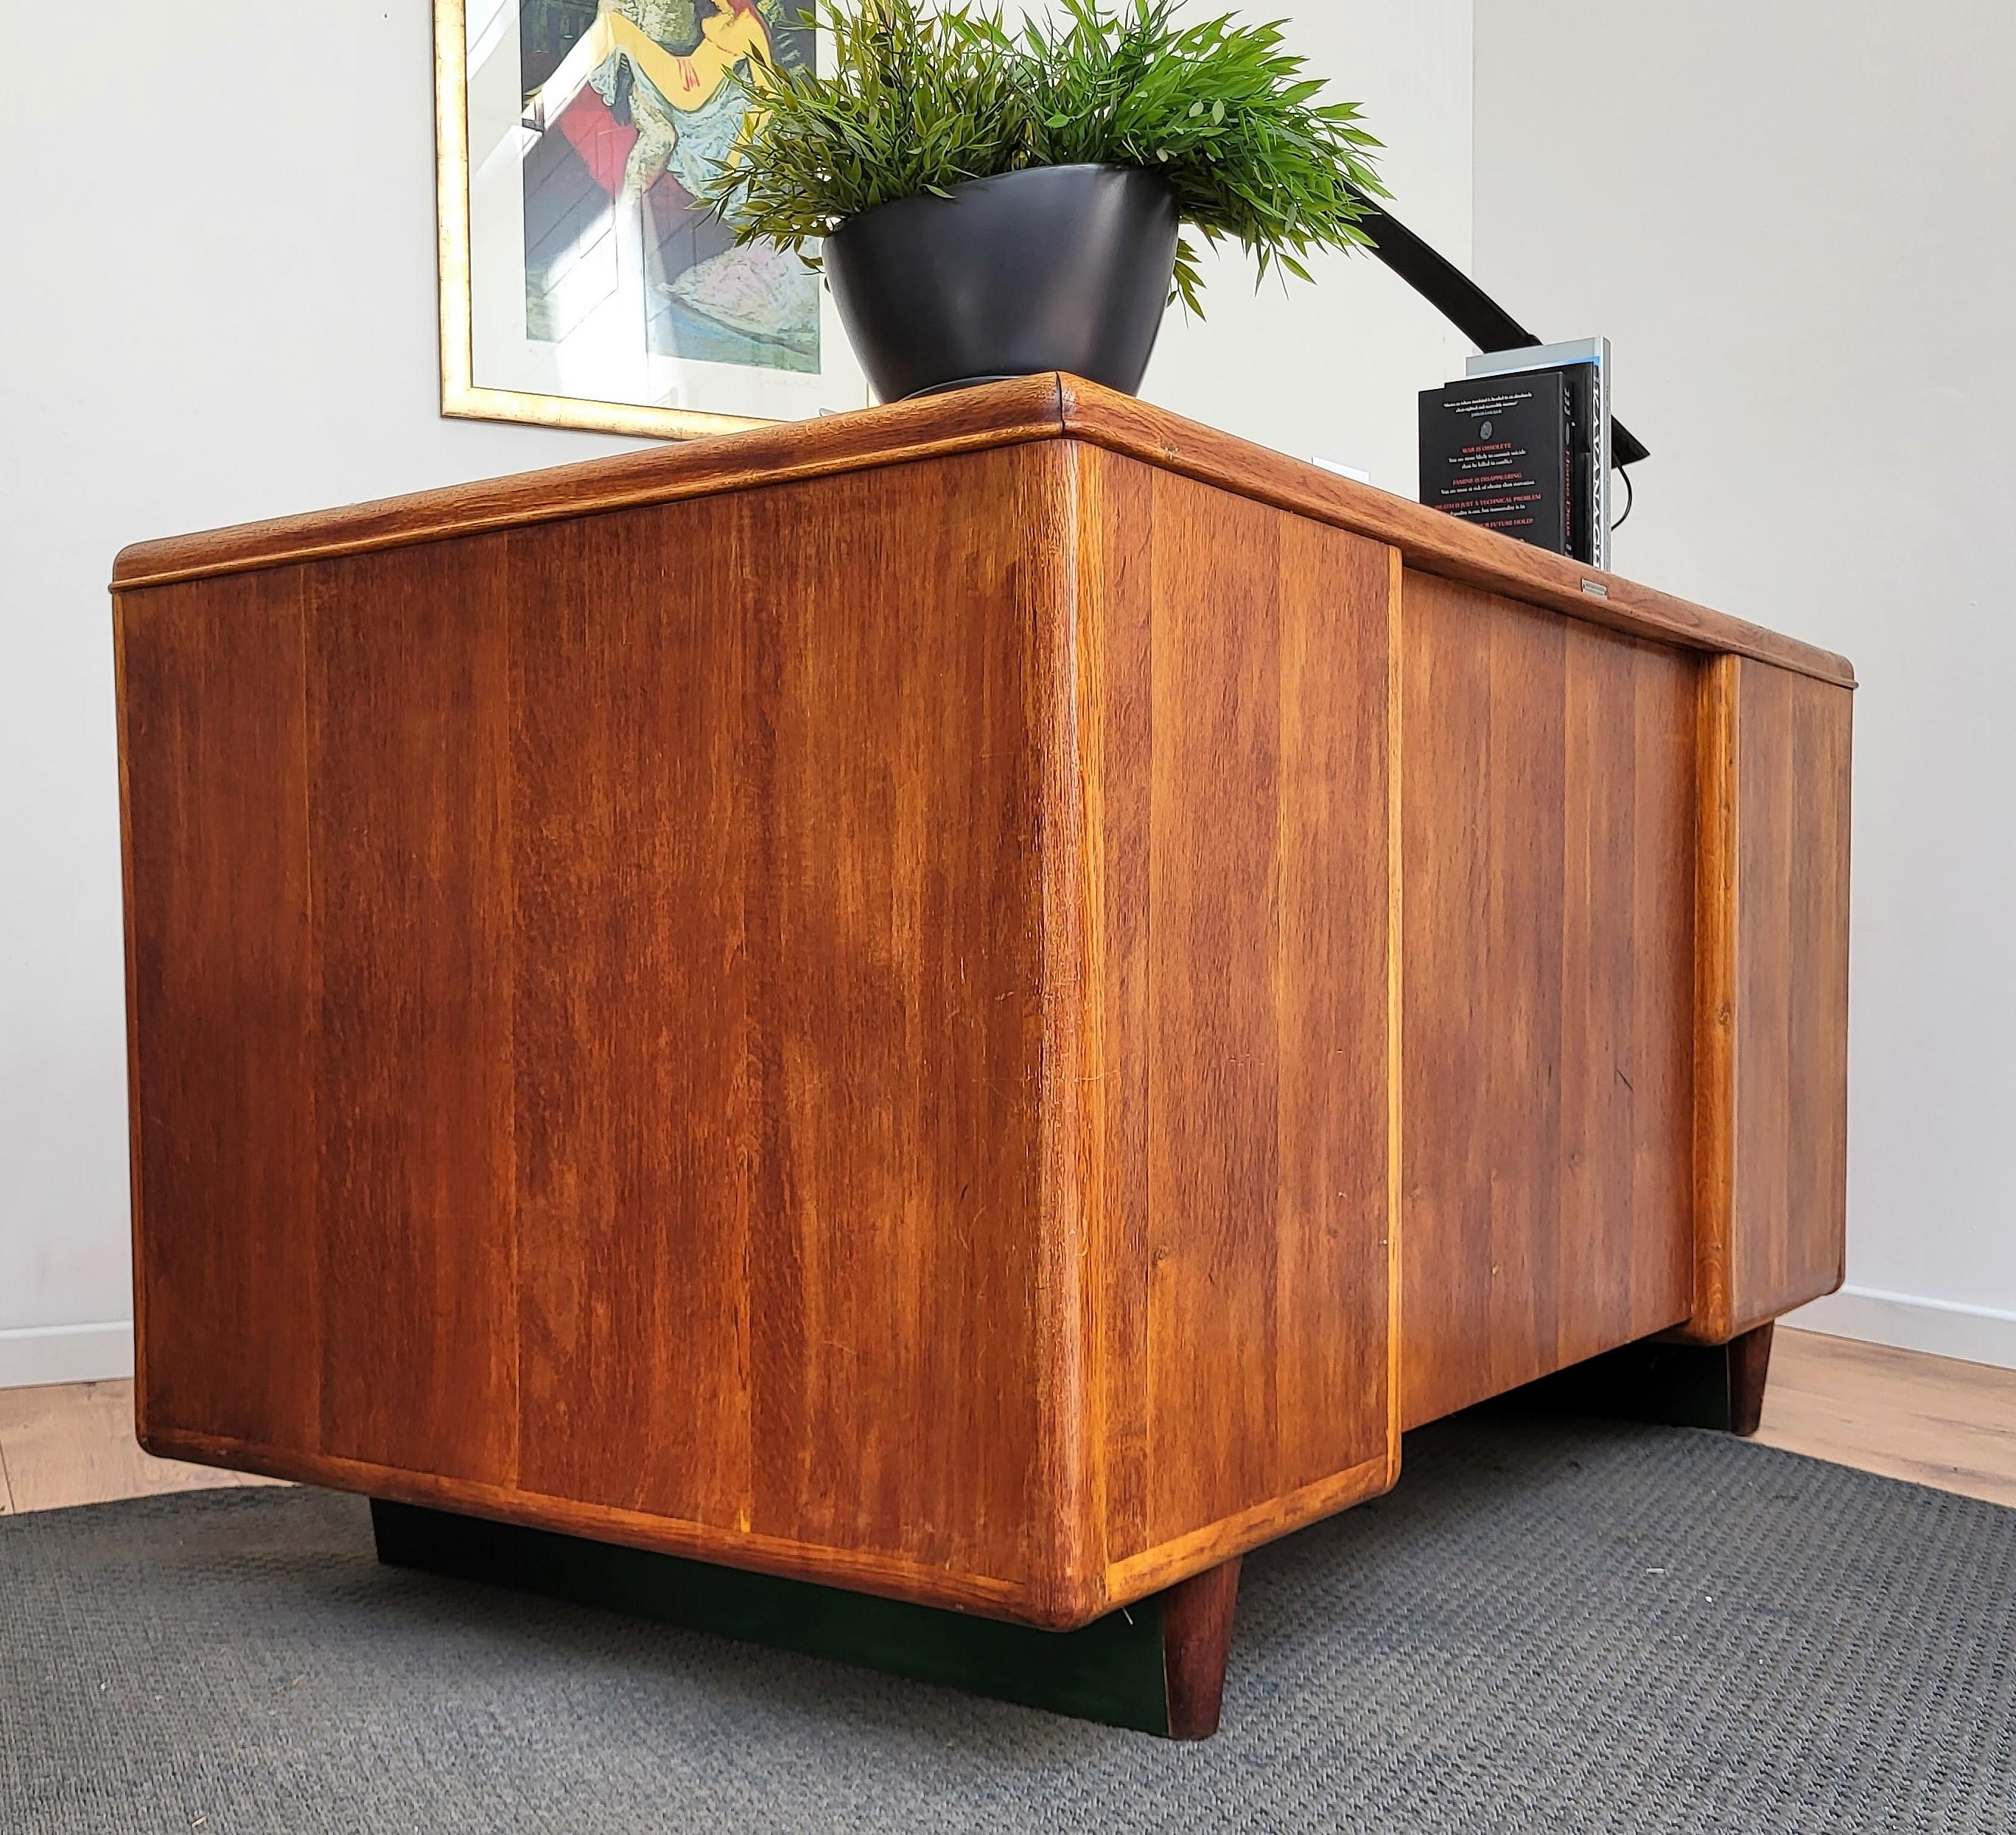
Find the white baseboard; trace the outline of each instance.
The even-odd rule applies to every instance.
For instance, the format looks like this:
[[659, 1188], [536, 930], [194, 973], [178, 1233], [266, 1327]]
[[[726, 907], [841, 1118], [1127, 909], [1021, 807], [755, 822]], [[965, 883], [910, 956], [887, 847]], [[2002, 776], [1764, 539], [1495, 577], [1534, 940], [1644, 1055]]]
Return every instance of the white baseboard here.
[[1850, 1285], [1785, 1315], [1782, 1322], [1790, 1327], [1910, 1350], [1970, 1362], [2016, 1368], [2016, 1311], [1965, 1304]]
[[134, 1372], [134, 1332], [131, 1321], [80, 1325], [0, 1329], [0, 1389], [130, 1377]]

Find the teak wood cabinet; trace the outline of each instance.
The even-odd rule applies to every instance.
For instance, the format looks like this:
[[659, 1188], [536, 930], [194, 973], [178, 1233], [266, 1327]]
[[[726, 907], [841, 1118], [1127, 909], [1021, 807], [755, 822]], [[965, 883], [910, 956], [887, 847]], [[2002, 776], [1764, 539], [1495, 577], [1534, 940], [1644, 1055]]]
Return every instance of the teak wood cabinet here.
[[1727, 1344], [1841, 1278], [1851, 669], [1841, 658], [1510, 542], [1067, 378], [1051, 377], [126, 550], [115, 568], [131, 1026], [140, 1438], [151, 1451], [1050, 1628], [1080, 1627], [1395, 1483], [1403, 1429], [1641, 1340]]

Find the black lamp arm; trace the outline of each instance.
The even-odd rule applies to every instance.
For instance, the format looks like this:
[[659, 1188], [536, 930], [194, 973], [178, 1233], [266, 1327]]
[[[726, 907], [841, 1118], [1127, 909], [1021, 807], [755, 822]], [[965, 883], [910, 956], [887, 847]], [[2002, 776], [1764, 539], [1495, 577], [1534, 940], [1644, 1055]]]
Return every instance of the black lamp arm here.
[[[1392, 272], [1417, 291], [1484, 351], [1507, 351], [1542, 344], [1543, 340], [1526, 330], [1468, 276], [1369, 198], [1359, 226], [1373, 240], [1373, 252]], [[1649, 449], [1612, 419], [1613, 461], [1621, 468], [1647, 458]]]

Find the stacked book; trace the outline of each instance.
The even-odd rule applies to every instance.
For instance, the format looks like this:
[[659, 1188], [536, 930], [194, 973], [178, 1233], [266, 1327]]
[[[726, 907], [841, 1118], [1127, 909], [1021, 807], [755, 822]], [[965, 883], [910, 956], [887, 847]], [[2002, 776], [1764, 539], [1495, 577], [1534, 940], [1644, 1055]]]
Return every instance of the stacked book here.
[[1604, 363], [1594, 356], [1537, 367], [1474, 373], [1481, 364], [1551, 355], [1553, 350], [1501, 353], [1473, 362], [1471, 376], [1420, 396], [1420, 495], [1424, 503], [1548, 550], [1601, 566], [1607, 563], [1609, 445]]

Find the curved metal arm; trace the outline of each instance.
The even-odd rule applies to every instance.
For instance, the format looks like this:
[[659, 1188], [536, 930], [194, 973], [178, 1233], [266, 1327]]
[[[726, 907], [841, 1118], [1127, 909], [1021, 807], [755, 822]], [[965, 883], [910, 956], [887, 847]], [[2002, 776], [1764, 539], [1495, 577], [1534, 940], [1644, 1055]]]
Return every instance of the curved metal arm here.
[[[1464, 273], [1369, 198], [1360, 225], [1373, 240], [1377, 256], [1485, 351], [1511, 350], [1541, 344], [1543, 341], [1522, 326]], [[1613, 462], [1621, 468], [1648, 457], [1648, 449], [1621, 424], [1612, 420]]]

